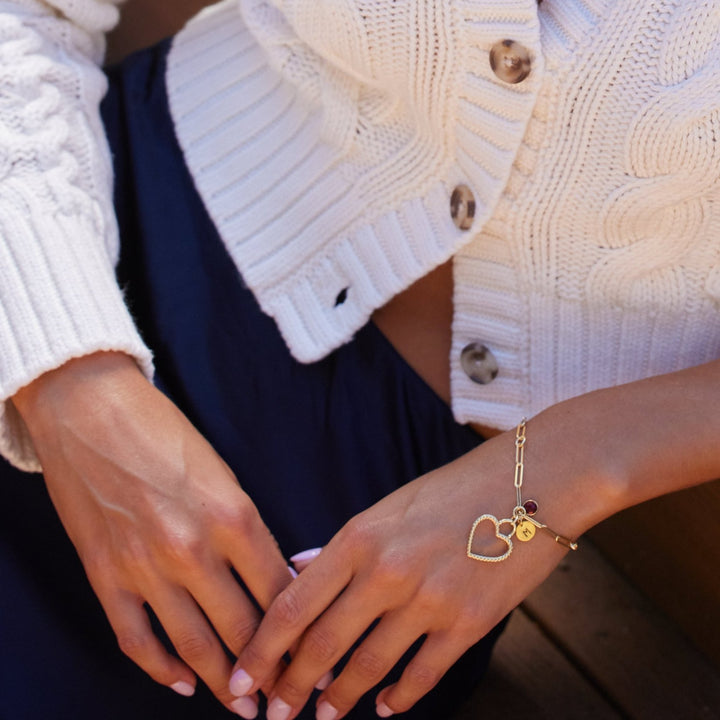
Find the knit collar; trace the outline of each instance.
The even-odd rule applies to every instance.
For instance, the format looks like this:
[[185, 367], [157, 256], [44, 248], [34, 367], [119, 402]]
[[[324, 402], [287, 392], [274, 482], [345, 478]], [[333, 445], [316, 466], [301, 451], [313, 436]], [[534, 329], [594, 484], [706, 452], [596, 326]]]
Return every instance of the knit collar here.
[[[294, 355], [305, 362], [321, 357], [363, 325], [376, 308], [469, 242], [474, 235], [454, 226], [448, 208], [453, 187], [462, 184], [470, 187], [476, 204], [475, 230], [480, 229], [494, 212], [529, 124], [544, 77], [545, 53], [560, 56], [585, 37], [609, 0], [544, 0], [539, 13], [536, 0], [451, 0], [389, 4], [384, 0], [227, 0], [201, 13], [175, 39], [168, 62], [168, 91], [178, 137], [201, 196], [235, 262], [265, 311], [275, 318]], [[528, 49], [533, 69], [527, 80], [515, 86], [502, 83], [493, 73], [488, 59], [492, 46], [509, 37]], [[334, 301], [349, 286], [348, 301], [339, 306]], [[392, 7], [397, 16], [385, 19], [381, 12]]]

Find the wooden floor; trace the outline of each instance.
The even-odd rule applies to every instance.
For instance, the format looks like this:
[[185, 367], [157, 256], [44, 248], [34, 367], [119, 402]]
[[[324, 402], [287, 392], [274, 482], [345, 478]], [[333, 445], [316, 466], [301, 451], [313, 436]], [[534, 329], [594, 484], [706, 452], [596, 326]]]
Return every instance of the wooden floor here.
[[517, 610], [497, 647], [487, 678], [455, 720], [619, 720], [720, 720], [720, 669], [711, 664], [647, 599], [642, 596], [586, 541], [579, 552], [570, 554], [549, 580]]

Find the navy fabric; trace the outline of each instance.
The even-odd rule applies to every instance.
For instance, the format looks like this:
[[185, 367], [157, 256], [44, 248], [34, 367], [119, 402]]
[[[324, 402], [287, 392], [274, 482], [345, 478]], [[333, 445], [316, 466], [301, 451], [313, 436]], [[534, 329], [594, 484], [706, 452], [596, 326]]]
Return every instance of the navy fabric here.
[[[455, 423], [448, 408], [409, 367], [371, 323], [354, 340], [319, 363], [303, 366], [291, 358], [272, 320], [263, 314], [242, 282], [196, 192], [175, 137], [167, 106], [164, 78], [167, 43], [134, 56], [110, 74], [111, 88], [103, 109], [116, 169], [116, 202], [122, 237], [122, 258], [117, 272], [131, 309], [156, 359], [158, 385], [177, 403], [233, 469], [286, 555], [325, 544], [348, 519], [410, 480], [459, 456], [481, 442], [472, 431]], [[118, 651], [111, 630], [56, 516], [41, 480], [3, 465], [0, 473], [0, 720], [87, 719], [230, 718], [230, 714], [202, 688], [188, 700], [152, 682]], [[435, 693], [406, 718], [444, 718], [483, 673], [495, 634], [470, 651]], [[349, 717], [374, 718], [374, 693]]]

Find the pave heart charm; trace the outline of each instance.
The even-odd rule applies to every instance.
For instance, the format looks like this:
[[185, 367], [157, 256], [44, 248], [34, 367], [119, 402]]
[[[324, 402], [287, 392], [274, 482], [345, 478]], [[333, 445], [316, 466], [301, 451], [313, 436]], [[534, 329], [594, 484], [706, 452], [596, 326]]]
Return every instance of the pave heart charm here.
[[[476, 519], [473, 524], [469, 537], [467, 547], [467, 556], [472, 559], [485, 562], [500, 562], [508, 558], [512, 552], [513, 548], [512, 537], [516, 529], [515, 522], [509, 519], [498, 520], [494, 515], [488, 514], [484, 514]], [[472, 547], [476, 531], [483, 521], [489, 521], [494, 525], [495, 537], [499, 540], [503, 541], [507, 546], [507, 550], [501, 555], [484, 555], [473, 552]], [[509, 533], [503, 533], [500, 528], [506, 524], [510, 525], [512, 529]]]

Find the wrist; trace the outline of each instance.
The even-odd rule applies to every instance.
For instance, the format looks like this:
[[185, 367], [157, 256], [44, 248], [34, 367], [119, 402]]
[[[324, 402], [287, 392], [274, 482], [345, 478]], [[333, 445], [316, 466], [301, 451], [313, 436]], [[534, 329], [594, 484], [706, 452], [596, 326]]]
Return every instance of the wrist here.
[[574, 540], [595, 525], [628, 505], [626, 476], [619, 465], [603, 450], [603, 443], [598, 441], [602, 436], [592, 416], [585, 416], [569, 405], [563, 403], [541, 413], [528, 423], [526, 448], [525, 497], [535, 500], [539, 506], [537, 518], [557, 532]]
[[65, 416], [76, 406], [83, 407], [88, 401], [98, 397], [98, 392], [109, 397], [128, 387], [128, 383], [135, 382], [139, 379], [145, 380], [133, 358], [121, 352], [99, 352], [72, 359], [55, 369], [45, 373], [21, 389], [13, 396], [12, 401], [30, 431], [31, 436], [35, 437], [43, 432], [45, 428], [54, 423], [61, 413]]
[[[513, 443], [514, 447], [513, 482], [515, 500], [513, 509], [511, 514], [497, 516], [487, 511], [475, 519], [468, 538], [467, 553], [469, 558], [485, 562], [500, 562], [508, 558], [513, 552], [513, 538], [523, 544], [531, 541], [539, 534], [553, 541], [562, 548], [576, 550], [578, 546], [575, 541], [554, 529], [538, 514], [540, 503], [534, 498], [529, 498], [525, 492], [525, 449], [527, 442], [527, 423], [524, 418], [517, 426]], [[484, 551], [480, 548], [476, 548], [475, 533], [485, 523], [485, 532], [490, 525], [494, 525], [497, 542], [506, 543], [501, 553]]]
[[715, 391], [720, 381], [720, 361], [665, 375], [661, 375], [575, 397], [546, 410], [533, 419], [527, 431], [540, 438], [544, 455], [554, 455], [560, 476], [556, 479], [563, 490], [553, 499], [571, 516], [579, 518], [584, 530], [621, 510], [650, 499], [720, 477], [720, 452], [717, 438], [720, 434], [720, 410]]

